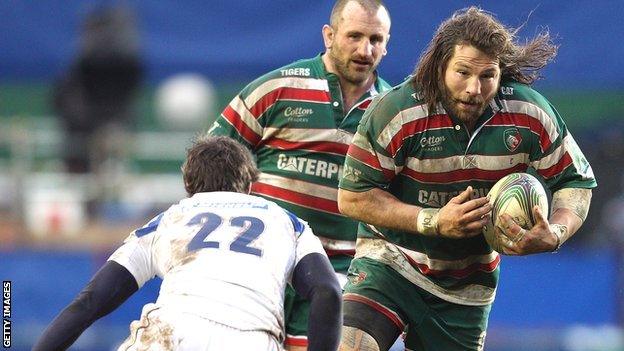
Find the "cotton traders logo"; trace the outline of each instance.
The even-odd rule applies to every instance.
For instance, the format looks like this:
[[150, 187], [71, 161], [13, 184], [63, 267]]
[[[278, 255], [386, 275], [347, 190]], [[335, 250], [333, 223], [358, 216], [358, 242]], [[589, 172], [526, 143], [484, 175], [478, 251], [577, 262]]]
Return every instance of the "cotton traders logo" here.
[[291, 106], [287, 107], [286, 107], [284, 111], [284, 116], [289, 119], [287, 120], [302, 122], [306, 122], [308, 121], [308, 117], [314, 113], [314, 110], [310, 108], [294, 107], [289, 107]]
[[512, 152], [516, 150], [519, 146], [522, 141], [522, 137], [518, 129], [516, 128], [509, 128], [504, 131], [504, 143], [507, 149]]
[[446, 137], [444, 136], [428, 136], [430, 137], [425, 137], [421, 138], [420, 142], [420, 146], [424, 148], [425, 150], [430, 151], [441, 151], [442, 149], [442, 143], [446, 141]]

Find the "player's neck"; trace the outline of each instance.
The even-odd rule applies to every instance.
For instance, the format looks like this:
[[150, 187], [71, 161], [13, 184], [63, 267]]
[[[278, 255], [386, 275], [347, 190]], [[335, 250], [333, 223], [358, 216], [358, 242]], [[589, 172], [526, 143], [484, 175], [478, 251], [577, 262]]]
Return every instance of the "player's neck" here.
[[365, 81], [359, 83], [355, 83], [346, 79], [338, 73], [338, 70], [334, 67], [333, 63], [329, 57], [328, 52], [322, 55], [323, 63], [327, 72], [335, 74], [339, 80], [343, 103], [343, 108], [345, 113], [351, 110], [351, 109], [365, 93], [370, 90], [376, 80], [376, 73], [372, 72]]
[[343, 104], [345, 112], [349, 111], [365, 93], [369, 91], [374, 83], [376, 78], [375, 74], [373, 72], [366, 81], [359, 84], [355, 84], [344, 79], [340, 77], [340, 83], [343, 100]]

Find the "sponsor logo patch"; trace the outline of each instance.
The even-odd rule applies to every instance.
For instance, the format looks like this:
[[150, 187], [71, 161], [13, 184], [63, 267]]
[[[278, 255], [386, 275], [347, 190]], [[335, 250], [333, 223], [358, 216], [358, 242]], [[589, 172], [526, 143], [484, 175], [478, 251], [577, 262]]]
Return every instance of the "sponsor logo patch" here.
[[343, 166], [338, 164], [310, 158], [291, 156], [284, 154], [278, 154], [277, 169], [291, 172], [295, 172], [330, 179], [338, 179], [342, 176]]
[[[448, 192], [434, 191], [429, 191], [422, 189], [418, 191], [418, 202], [423, 205], [427, 205], [430, 207], [440, 208], [447, 204], [450, 200], [452, 198], [458, 195], [461, 191], [460, 190]], [[485, 197], [490, 190], [487, 188], [473, 188], [473, 193], [470, 199], [473, 199], [481, 197]]]
[[300, 67], [298, 68], [294, 68], [284, 69], [280, 70], [281, 77], [282, 76], [302, 76], [306, 77], [310, 76], [310, 68], [304, 68]]
[[501, 86], [500, 90], [503, 95], [513, 95], [514, 93], [514, 89], [513, 87]]
[[297, 107], [293, 107], [289, 106], [284, 109], [284, 116], [288, 117], [289, 118], [297, 118], [306, 117], [311, 115], [314, 114], [314, 110], [310, 108]]
[[314, 114], [314, 110], [310, 108], [294, 107], [289, 106], [284, 109], [284, 115], [289, 121], [300, 122], [306, 122], [310, 119], [308, 117]]
[[425, 137], [421, 138], [420, 142], [420, 146], [424, 148], [424, 150], [429, 151], [442, 151], [443, 149], [442, 144], [446, 141], [446, 137], [444, 136], [428, 136], [430, 137]]

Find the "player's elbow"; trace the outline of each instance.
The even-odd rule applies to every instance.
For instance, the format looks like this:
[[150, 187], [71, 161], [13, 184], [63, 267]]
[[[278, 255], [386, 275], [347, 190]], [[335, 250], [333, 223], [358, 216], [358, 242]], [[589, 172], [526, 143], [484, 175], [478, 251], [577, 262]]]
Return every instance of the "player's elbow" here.
[[322, 305], [337, 311], [340, 310], [342, 302], [342, 290], [337, 280], [335, 279], [327, 279], [317, 285], [314, 289], [311, 298], [318, 301]]

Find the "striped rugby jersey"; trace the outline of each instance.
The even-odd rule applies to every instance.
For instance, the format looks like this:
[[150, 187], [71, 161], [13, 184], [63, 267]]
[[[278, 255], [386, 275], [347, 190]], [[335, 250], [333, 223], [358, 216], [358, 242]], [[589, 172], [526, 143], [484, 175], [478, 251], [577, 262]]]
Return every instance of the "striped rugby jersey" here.
[[348, 113], [343, 113], [343, 101], [338, 76], [326, 71], [320, 55], [310, 59], [300, 60], [271, 72], [257, 79], [244, 88], [228, 105], [208, 133], [214, 135], [225, 135], [235, 138], [251, 149], [255, 155], [261, 174], [259, 180], [252, 186], [252, 193], [272, 200], [308, 222], [314, 232], [321, 240], [328, 254], [353, 254], [357, 229], [357, 222], [340, 214], [337, 205], [337, 189], [346, 153], [363, 113], [375, 95], [390, 88], [388, 84], [379, 78], [369, 92], [365, 93]]
[[[514, 82], [502, 83], [498, 93], [480, 118], [475, 131], [470, 135], [461, 122], [446, 113], [440, 104], [431, 114], [409, 80], [374, 100], [362, 120], [348, 153], [340, 187], [352, 191], [362, 192], [377, 187], [388, 191], [404, 202], [427, 208], [440, 208], [471, 184], [474, 190], [474, 197], [484, 197], [497, 180], [510, 173], [528, 171], [538, 175], [552, 192], [564, 188], [594, 188], [596, 184], [591, 167], [567, 129], [560, 115], [544, 97], [528, 86]], [[412, 282], [435, 295], [450, 302], [468, 305], [484, 305], [493, 302], [499, 273], [500, 256], [489, 247], [482, 235], [465, 239], [451, 239], [418, 235], [361, 224], [359, 228], [356, 257], [369, 257], [387, 263]]]

